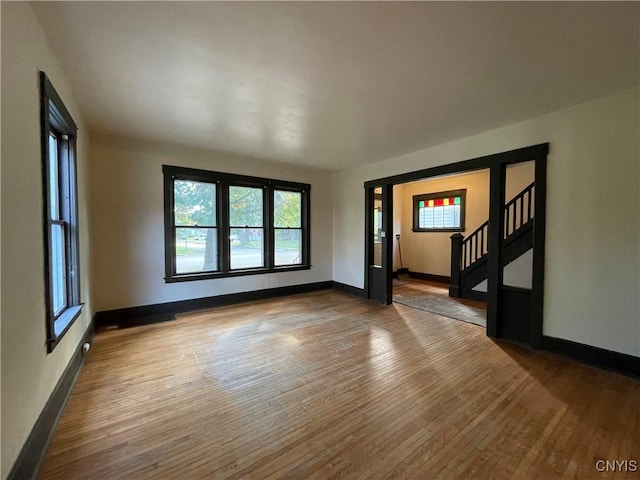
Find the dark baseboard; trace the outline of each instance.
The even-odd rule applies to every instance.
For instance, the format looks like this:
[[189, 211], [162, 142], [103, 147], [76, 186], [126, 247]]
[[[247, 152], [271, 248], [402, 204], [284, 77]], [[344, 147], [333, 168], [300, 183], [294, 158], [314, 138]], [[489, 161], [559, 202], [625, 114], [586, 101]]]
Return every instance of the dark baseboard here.
[[171, 321], [176, 320], [175, 314], [171, 313], [164, 314], [159, 314], [150, 316], [132, 317], [128, 317], [120, 322], [118, 324], [118, 328], [129, 328], [163, 322]]
[[464, 291], [458, 296], [461, 298], [478, 301], [487, 303], [486, 302], [486, 292], [477, 291], [473, 290], [466, 290], [468, 291]]
[[399, 279], [399, 276], [402, 274], [407, 274], [409, 273], [409, 269], [407, 268], [400, 268], [394, 271], [393, 272], [393, 278]]
[[547, 336], [542, 336], [542, 349], [548, 352], [554, 353], [578, 362], [602, 368], [635, 377], [640, 378], [640, 357], [629, 355], [571, 341]]
[[272, 298], [332, 288], [335, 284], [331, 281], [313, 283], [281, 287], [230, 294], [141, 306], [97, 312], [96, 317], [96, 327], [101, 327], [113, 325], [123, 328], [162, 321], [171, 320], [175, 314], [185, 312]]
[[432, 274], [410, 271], [409, 269], [408, 273], [409, 277], [423, 280], [427, 280], [445, 284], [449, 285], [451, 280], [450, 276], [444, 276]]
[[34, 425], [8, 475], [6, 480], [18, 480], [35, 479], [58, 421], [64, 407], [74, 385], [85, 358], [82, 345], [86, 342], [92, 343], [94, 334], [94, 320], [92, 320], [70, 361], [55, 387]]
[[365, 298], [366, 294], [365, 290], [360, 288], [339, 282], [333, 281], [333, 288], [350, 294], [356, 296], [360, 298]]

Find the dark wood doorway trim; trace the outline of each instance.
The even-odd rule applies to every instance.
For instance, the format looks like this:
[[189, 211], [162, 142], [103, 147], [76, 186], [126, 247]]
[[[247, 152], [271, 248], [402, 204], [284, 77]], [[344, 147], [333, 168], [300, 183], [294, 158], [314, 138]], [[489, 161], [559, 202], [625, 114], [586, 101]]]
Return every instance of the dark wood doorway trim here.
[[[544, 290], [545, 226], [547, 157], [549, 150], [549, 143], [543, 143], [509, 151], [480, 157], [453, 163], [364, 182], [365, 192], [369, 192], [372, 187], [382, 186], [391, 197], [394, 185], [450, 174], [463, 173], [484, 169], [490, 169], [490, 217], [488, 271], [487, 312], [487, 335], [494, 337], [498, 336], [499, 300], [502, 271], [500, 267], [500, 248], [495, 247], [500, 244], [502, 210], [504, 205], [504, 189], [506, 166], [535, 160], [535, 180], [536, 186], [534, 232], [532, 294], [532, 328], [529, 345], [538, 349], [542, 347], [542, 333]], [[385, 227], [393, 224], [393, 210], [392, 202], [383, 202], [383, 215]], [[369, 283], [369, 250], [365, 239], [365, 290]], [[392, 258], [393, 254], [392, 250], [393, 242], [386, 242], [383, 253], [386, 259]], [[387, 289], [391, 291], [392, 273], [390, 268]], [[371, 200], [368, 193], [365, 197], [365, 208], [370, 205]], [[368, 231], [369, 224], [365, 223], [365, 236]], [[393, 302], [390, 294], [387, 304]], [[368, 209], [364, 209], [368, 217]]]
[[[367, 212], [365, 216], [365, 263], [364, 292], [365, 298], [372, 299], [371, 288], [371, 279], [370, 277], [374, 254], [370, 240], [373, 232], [373, 220], [371, 214], [375, 200], [382, 200], [383, 208], [383, 215], [382, 228], [384, 232], [391, 232], [393, 229], [393, 220], [388, 214], [387, 207], [393, 212], [393, 192], [392, 185], [387, 184], [386, 186], [378, 185], [369, 186], [366, 190], [365, 203], [365, 211]], [[386, 279], [384, 302], [382, 297], [375, 300], [388, 304], [392, 302], [392, 279], [393, 271], [392, 267], [393, 257], [393, 250], [387, 246], [393, 245], [392, 238], [387, 235], [382, 241], [382, 274]], [[374, 191], [378, 187], [382, 187], [383, 193], [379, 194]]]

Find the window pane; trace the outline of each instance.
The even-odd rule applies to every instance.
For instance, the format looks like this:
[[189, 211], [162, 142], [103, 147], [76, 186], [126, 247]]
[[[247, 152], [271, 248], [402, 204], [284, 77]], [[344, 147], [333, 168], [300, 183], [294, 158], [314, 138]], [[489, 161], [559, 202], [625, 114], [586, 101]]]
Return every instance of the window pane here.
[[51, 254], [52, 298], [53, 304], [52, 308], [55, 317], [62, 312], [66, 306], [66, 272], [65, 249], [64, 226], [54, 223], [51, 227], [51, 233], [52, 247]]
[[198, 273], [218, 270], [217, 228], [189, 228], [177, 227], [176, 232], [175, 246], [176, 252], [176, 274], [194, 273]]
[[232, 228], [230, 231], [230, 265], [231, 269], [241, 269], [259, 267], [264, 267], [264, 252], [263, 229], [259, 228]]
[[383, 203], [382, 198], [374, 198], [373, 221], [373, 266], [382, 266], [382, 237], [381, 235], [383, 223]]
[[53, 220], [59, 220], [59, 178], [57, 138], [54, 134], [50, 132], [49, 137], [49, 192], [50, 214], [50, 218]]
[[444, 220], [443, 211], [443, 206], [433, 207], [433, 222], [434, 228], [443, 228], [443, 218]]
[[275, 257], [274, 262], [276, 266], [287, 265], [294, 265], [302, 263], [302, 241], [301, 230], [293, 229], [277, 229], [275, 232]]
[[230, 226], [235, 227], [263, 227], [263, 188], [229, 186], [229, 204]]
[[174, 180], [174, 212], [176, 225], [191, 226], [216, 226], [216, 184], [183, 180]]
[[434, 228], [434, 207], [430, 207], [425, 209], [425, 219], [424, 228]]
[[291, 228], [301, 228], [301, 202], [302, 194], [299, 192], [294, 192], [274, 190], [274, 227]]
[[455, 227], [455, 205], [448, 205], [443, 208], [444, 217], [443, 222], [443, 226], [446, 228], [451, 228]]

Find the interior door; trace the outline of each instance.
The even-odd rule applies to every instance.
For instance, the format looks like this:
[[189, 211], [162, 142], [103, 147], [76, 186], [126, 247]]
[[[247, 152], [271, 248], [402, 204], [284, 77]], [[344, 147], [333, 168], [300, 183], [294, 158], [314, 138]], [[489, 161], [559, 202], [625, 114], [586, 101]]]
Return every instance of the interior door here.
[[385, 304], [391, 304], [391, 292], [392, 284], [389, 254], [389, 239], [391, 231], [389, 227], [391, 220], [386, 213], [390, 210], [391, 205], [386, 203], [391, 202], [390, 195], [392, 186], [378, 186], [367, 189], [367, 197], [366, 201], [367, 217], [366, 227], [367, 235], [367, 297]]

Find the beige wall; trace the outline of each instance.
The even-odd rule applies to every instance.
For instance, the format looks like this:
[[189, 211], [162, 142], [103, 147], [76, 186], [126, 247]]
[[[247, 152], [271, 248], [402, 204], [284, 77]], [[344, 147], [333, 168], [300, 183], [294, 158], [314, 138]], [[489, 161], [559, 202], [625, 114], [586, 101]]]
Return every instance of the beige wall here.
[[[1, 348], [2, 356], [2, 432], [1, 477], [6, 477], [36, 420], [89, 325], [93, 310], [91, 303], [88, 220], [87, 215], [88, 192], [86, 186], [88, 140], [85, 127], [68, 84], [53, 55], [28, 3], [1, 3], [2, 56], [2, 147], [1, 193], [2, 197], [2, 304], [1, 308], [2, 328]], [[45, 71], [78, 125], [78, 155], [81, 292], [85, 306], [81, 315], [51, 354], [47, 354], [45, 320], [41, 166], [38, 70]]]
[[[97, 311], [167, 302], [262, 289], [332, 280], [332, 226], [331, 175], [325, 172], [191, 148], [105, 137], [93, 137], [92, 141], [91, 162], [92, 220], [93, 256], [95, 307]], [[311, 270], [299, 271], [166, 284], [164, 280], [163, 164], [173, 165], [301, 182], [311, 184]]]
[[[402, 235], [402, 228], [404, 220], [403, 206], [404, 202], [404, 185], [396, 185], [393, 190], [393, 234], [392, 239], [394, 247], [393, 252], [393, 271], [397, 271], [401, 266], [407, 268], [408, 266], [404, 250], [402, 252], [402, 264], [401, 264], [399, 243], [396, 238], [396, 234]], [[401, 237], [401, 243], [405, 240]]]
[[425, 181], [403, 184], [401, 242], [405, 267], [409, 267], [410, 271], [445, 276], [450, 276], [451, 232], [413, 232], [413, 196], [428, 193], [433, 193], [452, 190], [466, 189], [465, 230], [462, 234], [466, 236], [487, 220], [489, 213], [489, 170], [483, 170], [475, 173], [443, 177]]
[[[394, 233], [401, 233], [401, 242], [404, 266], [415, 272], [446, 276], [450, 275], [451, 232], [413, 232], [413, 196], [423, 194], [462, 189], [466, 189], [465, 231], [461, 233], [466, 237], [487, 220], [489, 215], [489, 169], [466, 174], [452, 175], [394, 186]], [[519, 193], [534, 180], [534, 161], [511, 166], [507, 170], [506, 193], [507, 201]], [[394, 270], [399, 262], [394, 256]], [[397, 258], [397, 247], [394, 253]]]
[[[638, 215], [640, 172], [639, 140], [640, 132], [638, 87], [543, 116], [392, 159], [334, 174], [334, 237], [333, 274], [336, 281], [362, 288], [364, 284], [364, 256], [353, 254], [363, 248], [364, 208], [363, 182], [405, 172], [409, 172], [549, 141], [545, 276], [544, 334], [633, 355], [640, 356], [640, 280], [640, 219]], [[616, 197], [616, 205], [628, 205], [630, 208], [612, 208], [604, 199]]]

